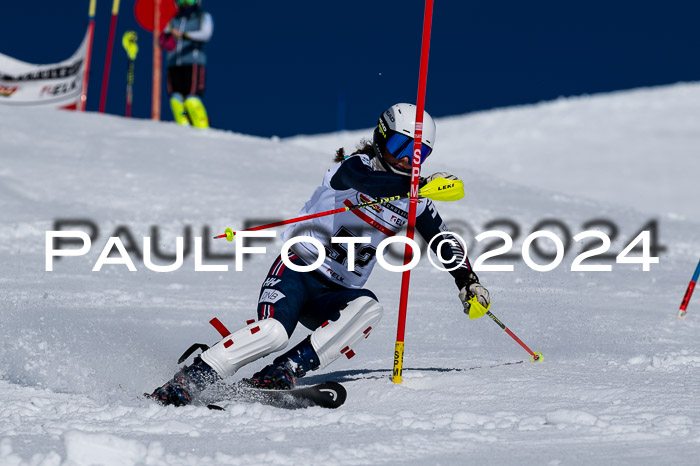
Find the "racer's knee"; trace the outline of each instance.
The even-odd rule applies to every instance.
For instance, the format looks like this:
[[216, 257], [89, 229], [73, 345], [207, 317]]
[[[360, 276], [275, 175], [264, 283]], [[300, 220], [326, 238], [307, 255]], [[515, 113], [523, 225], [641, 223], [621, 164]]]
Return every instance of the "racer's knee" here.
[[325, 367], [340, 356], [345, 355], [348, 359], [354, 356], [353, 347], [363, 339], [368, 337], [373, 327], [380, 321], [383, 314], [383, 309], [374, 296], [372, 292], [367, 290], [369, 294], [365, 294], [350, 301], [344, 309], [340, 311], [340, 316], [337, 320], [328, 322], [315, 330], [311, 335], [311, 343], [319, 358], [321, 367]]
[[246, 364], [269, 354], [283, 349], [288, 344], [288, 335], [283, 325], [275, 319], [267, 319], [252, 323], [228, 336], [206, 351], [202, 353], [201, 358], [221, 376], [226, 377], [232, 375]]

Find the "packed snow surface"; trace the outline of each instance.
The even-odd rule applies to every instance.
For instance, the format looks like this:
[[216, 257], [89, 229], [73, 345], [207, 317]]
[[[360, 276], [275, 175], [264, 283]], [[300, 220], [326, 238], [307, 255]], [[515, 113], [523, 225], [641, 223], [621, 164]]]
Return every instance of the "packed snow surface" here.
[[[401, 275], [377, 268], [368, 283], [386, 309], [383, 320], [357, 348], [354, 359], [343, 358], [299, 381], [300, 385], [334, 379], [348, 387], [348, 402], [338, 410], [315, 408], [289, 411], [254, 403], [228, 402], [226, 411], [211, 411], [201, 404], [180, 408], [160, 406], [141, 398], [175, 373], [177, 357], [194, 342], [216, 343], [218, 334], [207, 322], [215, 315], [232, 330], [254, 317], [259, 289], [282, 241], [258, 242], [268, 252], [249, 256], [238, 273], [233, 258], [233, 243], [207, 239], [229, 227], [237, 229], [295, 216], [322, 178], [337, 147], [351, 149], [372, 130], [285, 139], [266, 139], [215, 130], [199, 131], [167, 124], [101, 115], [0, 107], [0, 417], [0, 465], [172, 465], [550, 464], [697, 464], [700, 446], [700, 296], [691, 301], [685, 322], [674, 317], [700, 255], [700, 205], [696, 196], [700, 174], [700, 84], [680, 85], [569, 99], [438, 120], [437, 146], [422, 172], [450, 171], [465, 180], [466, 198], [437, 205], [448, 226], [466, 238], [472, 260], [503, 241], [473, 239], [485, 230], [503, 230], [513, 238], [512, 256], [488, 259], [484, 265], [513, 265], [513, 272], [480, 271], [481, 281], [491, 290], [493, 313], [532, 349], [544, 353], [544, 363], [530, 363], [528, 353], [487, 317], [471, 321], [463, 314], [451, 276], [433, 269], [425, 256], [411, 274], [403, 384], [391, 383]], [[527, 265], [520, 254], [524, 239], [534, 230], [549, 230], [563, 240], [567, 253], [555, 269], [540, 273]], [[83, 256], [54, 258], [52, 271], [46, 271], [46, 236], [58, 223], [93, 234], [90, 251]], [[644, 272], [641, 264], [615, 263], [615, 257], [643, 229], [654, 228], [658, 262]], [[607, 258], [587, 259], [583, 265], [612, 265], [610, 272], [570, 271], [583, 246], [600, 246], [600, 239], [572, 240], [584, 230], [599, 230], [613, 238]], [[145, 266], [143, 237], [150, 237], [160, 256], [150, 255], [156, 265], [173, 264], [177, 236], [185, 237], [187, 255], [178, 271], [157, 273]], [[120, 236], [137, 271], [110, 262], [92, 272], [110, 236]], [[228, 271], [195, 272], [194, 240], [204, 237], [204, 265], [228, 265]], [[268, 362], [270, 357], [242, 369], [233, 379], [247, 376]], [[539, 239], [536, 249], [552, 254], [553, 242]], [[552, 260], [531, 252], [534, 262], [545, 265]], [[309, 334], [299, 325], [292, 344]]]

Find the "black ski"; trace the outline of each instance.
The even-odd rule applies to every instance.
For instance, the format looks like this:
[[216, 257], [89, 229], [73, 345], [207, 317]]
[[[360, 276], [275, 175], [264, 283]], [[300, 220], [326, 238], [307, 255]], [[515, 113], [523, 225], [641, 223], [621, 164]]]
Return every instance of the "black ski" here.
[[[336, 382], [326, 382], [314, 385], [301, 387], [289, 390], [275, 390], [255, 388], [243, 382], [237, 384], [229, 385], [221, 392], [221, 402], [229, 401], [238, 402], [258, 402], [263, 404], [285, 409], [300, 409], [315, 406], [332, 409], [342, 406], [347, 398], [347, 392], [341, 384]], [[207, 408], [215, 410], [225, 410], [218, 404], [210, 404]]]

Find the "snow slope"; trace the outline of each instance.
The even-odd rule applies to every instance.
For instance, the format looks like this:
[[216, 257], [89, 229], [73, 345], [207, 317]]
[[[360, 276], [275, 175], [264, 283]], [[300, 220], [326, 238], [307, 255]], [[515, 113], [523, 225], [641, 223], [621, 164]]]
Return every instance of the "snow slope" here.
[[[516, 271], [479, 273], [492, 293], [494, 314], [546, 360], [541, 365], [527, 362], [527, 354], [489, 319], [467, 320], [461, 310], [451, 278], [423, 261], [413, 272], [407, 324], [404, 384], [390, 383], [400, 276], [377, 268], [368, 285], [385, 305], [384, 319], [351, 360], [343, 359], [299, 382], [340, 381], [348, 387], [349, 399], [342, 409], [285, 411], [256, 404], [231, 403], [226, 412], [212, 412], [201, 406], [164, 409], [139, 397], [165, 381], [177, 369], [176, 358], [193, 342], [215, 343], [217, 334], [206, 322], [215, 315], [234, 330], [253, 317], [258, 289], [281, 243], [267, 243], [268, 253], [245, 260], [243, 272], [234, 272], [234, 260], [226, 260], [229, 272], [195, 272], [192, 253], [175, 273], [155, 273], [134, 255], [135, 273], [120, 265], [105, 265], [100, 272], [91, 271], [110, 235], [119, 230], [131, 234], [138, 248], [157, 226], [159, 250], [170, 253], [189, 225], [192, 238], [295, 215], [320, 181], [337, 146], [351, 146], [371, 131], [269, 140], [221, 131], [200, 132], [164, 124], [99, 115], [0, 108], [0, 378], [0, 464], [66, 465], [341, 464], [695, 464], [700, 450], [700, 363], [698, 303], [691, 300], [687, 321], [678, 321], [674, 314], [700, 254], [700, 213], [694, 193], [698, 179], [700, 84], [685, 84], [552, 102], [438, 120], [438, 147], [423, 171], [447, 170], [462, 176], [468, 189], [466, 199], [438, 206], [444, 219], [467, 237], [473, 261], [483, 248], [472, 238], [501, 218], [500, 229], [519, 228], [513, 251], [518, 252], [525, 236], [543, 219], [557, 219], [576, 235], [591, 220], [604, 218], [620, 230], [610, 249], [616, 255], [645, 224], [656, 219], [663, 252], [649, 273], [638, 265], [612, 263], [612, 272], [571, 272], [569, 268], [581, 245], [572, 245], [560, 266], [549, 272], [535, 272], [520, 259], [509, 260]], [[87, 256], [56, 259], [53, 272], [45, 272], [45, 234], [58, 218], [91, 220], [100, 230]], [[224, 241], [210, 244], [213, 254], [233, 253], [232, 245]], [[245, 377], [261, 366], [256, 364], [239, 371]], [[293, 343], [309, 333], [299, 326]], [[565, 238], [560, 226], [551, 231]]]
[[[700, 175], [700, 160], [696, 155], [700, 146], [700, 115], [697, 111], [700, 89], [697, 84], [678, 84], [671, 86], [638, 89], [601, 95], [565, 98], [532, 106], [515, 107], [441, 119], [438, 131], [436, 149], [441, 161], [448, 152], [454, 162], [518, 184], [557, 191], [610, 203], [632, 206], [639, 211], [656, 214], [676, 213], [690, 219], [700, 219], [700, 205], [697, 201], [697, 180]], [[298, 136], [289, 140], [310, 147], [333, 150], [342, 145], [352, 148], [358, 139], [367, 136], [368, 131], [317, 136]]]

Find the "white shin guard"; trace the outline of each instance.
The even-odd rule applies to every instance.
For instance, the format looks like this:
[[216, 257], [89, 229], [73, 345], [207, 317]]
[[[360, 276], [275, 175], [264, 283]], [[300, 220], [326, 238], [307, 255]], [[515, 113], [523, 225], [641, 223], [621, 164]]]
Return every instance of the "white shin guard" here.
[[222, 377], [227, 377], [232, 375], [244, 365], [276, 351], [283, 349], [288, 344], [288, 335], [283, 325], [275, 319], [267, 319], [252, 323], [228, 336], [206, 351], [201, 354], [202, 360], [215, 370]]
[[349, 359], [354, 356], [353, 346], [357, 344], [362, 338], [366, 338], [374, 325], [380, 321], [383, 313], [383, 308], [376, 300], [366, 296], [362, 296], [350, 302], [345, 309], [341, 310], [339, 319], [335, 321], [330, 321], [315, 330], [311, 335], [311, 343], [320, 360], [320, 368], [325, 367], [343, 354]]

